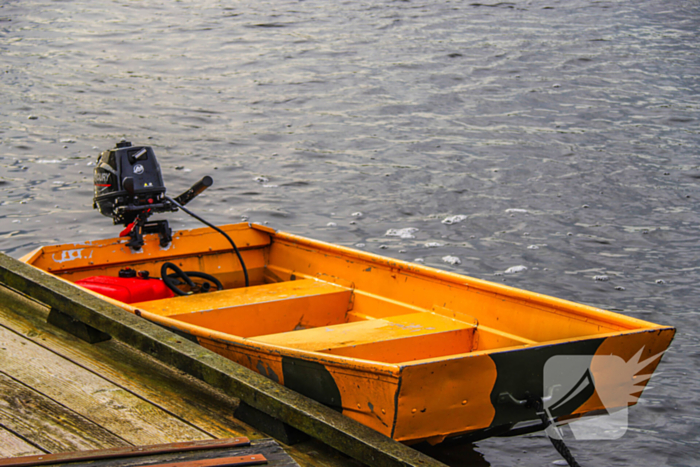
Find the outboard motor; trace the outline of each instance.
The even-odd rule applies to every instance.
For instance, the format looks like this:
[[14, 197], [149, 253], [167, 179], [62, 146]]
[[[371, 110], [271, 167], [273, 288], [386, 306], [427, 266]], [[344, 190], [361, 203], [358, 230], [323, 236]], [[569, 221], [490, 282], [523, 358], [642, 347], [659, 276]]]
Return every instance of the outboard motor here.
[[[156, 213], [173, 212], [181, 210], [223, 235], [229, 241], [239, 260], [243, 270], [246, 286], [250, 285], [248, 273], [242, 257], [234, 242], [224, 231], [183, 207], [213, 184], [213, 179], [209, 176], [204, 177], [190, 188], [175, 198], [167, 197], [160, 167], [152, 148], [148, 146], [133, 146], [130, 142], [122, 140], [112, 149], [100, 153], [94, 172], [94, 199], [93, 207], [103, 215], [112, 218], [114, 224], [122, 224], [126, 228], [120, 233], [121, 237], [130, 237], [127, 245], [134, 250], [140, 250], [144, 243], [143, 235], [149, 233], [158, 233], [160, 237], [160, 245], [165, 248], [172, 240], [172, 233], [167, 220], [148, 221], [149, 217]], [[187, 274], [171, 263], [164, 263], [162, 272], [163, 280], [172, 275], [166, 274], [169, 269], [174, 270], [176, 275], [193, 285]], [[168, 285], [176, 293], [180, 293], [176, 287]], [[190, 276], [201, 273], [189, 272]], [[220, 282], [217, 287], [222, 288]]]
[[172, 240], [171, 230], [167, 220], [161, 220], [148, 222], [148, 218], [155, 213], [176, 211], [213, 184], [213, 178], [206, 176], [191, 188], [173, 200], [165, 196], [166, 190], [163, 180], [161, 170], [152, 148], [148, 146], [133, 146], [130, 142], [122, 140], [113, 148], [100, 153], [94, 172], [94, 186], [95, 194], [93, 207], [99, 210], [102, 215], [112, 217], [114, 224], [122, 224], [126, 226], [119, 236], [128, 236], [132, 239], [127, 244], [136, 251], [143, 245], [143, 233], [159, 233], [161, 246], [167, 246]]

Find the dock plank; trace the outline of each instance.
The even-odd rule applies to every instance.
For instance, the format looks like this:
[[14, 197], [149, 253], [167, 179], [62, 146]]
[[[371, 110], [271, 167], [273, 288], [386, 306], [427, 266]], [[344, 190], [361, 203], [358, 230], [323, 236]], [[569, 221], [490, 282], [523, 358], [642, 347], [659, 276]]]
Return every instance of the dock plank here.
[[208, 450], [246, 447], [250, 445], [250, 439], [243, 437], [218, 440], [206, 440], [143, 446], [127, 446], [107, 449], [69, 452], [48, 454], [44, 453], [37, 455], [0, 459], [0, 467], [32, 467], [65, 463], [86, 462], [101, 460], [132, 458], [141, 458], [145, 456]]
[[[275, 441], [269, 438], [255, 441], [249, 446], [237, 448], [224, 448], [199, 451], [189, 451], [125, 458], [119, 458], [51, 464], [52, 465], [67, 465], [71, 467], [140, 467], [145, 465], [166, 464], [176, 462], [188, 462], [210, 459], [218, 459], [220, 463], [222, 458], [258, 455], [262, 454], [267, 461], [264, 465], [268, 467], [299, 467], [298, 463], [288, 455], [282, 447]], [[324, 464], [330, 467], [335, 467], [336, 464]], [[219, 465], [228, 465], [221, 462]]]
[[231, 458], [250, 460], [253, 456], [269, 467], [299, 467], [298, 463], [286, 453], [278, 443], [271, 439], [262, 439], [251, 442], [246, 438], [227, 438], [229, 439], [166, 444], [150, 446], [133, 446], [125, 448], [58, 453], [0, 459], [0, 467], [31, 467], [68, 465], [72, 467], [137, 467], [145, 465], [157, 465], [177, 463], [219, 465], [228, 465]]
[[10, 431], [26, 439], [30, 439], [39, 447], [48, 452], [59, 452], [110, 448], [127, 445], [126, 441], [64, 407], [49, 398], [14, 380], [4, 373], [0, 371], [0, 424]]
[[11, 331], [0, 325], [0, 342], [3, 350], [0, 350], [0, 368], [6, 374], [61, 404], [133, 444], [155, 444], [179, 441], [212, 438], [208, 434], [186, 423], [139, 397], [62, 357]]
[[0, 457], [13, 457], [37, 455], [45, 454], [43, 451], [29, 443], [15, 434], [0, 426]]
[[[166, 464], [173, 462], [178, 462], [191, 461], [221, 457], [225, 455], [238, 456], [242, 456], [258, 454], [263, 454], [267, 461], [266, 467], [300, 467], [293, 459], [289, 457], [278, 443], [270, 439], [256, 440], [248, 447], [233, 449], [204, 452], [194, 452], [170, 454], [157, 457], [158, 463]], [[144, 465], [146, 460], [150, 465], [154, 461], [155, 457], [135, 459], [125, 459], [119, 462], [111, 461], [106, 461], [90, 463], [89, 467], [139, 467]]]
[[[94, 344], [89, 344], [60, 329], [46, 324], [48, 308], [5, 289], [0, 292], [4, 300], [0, 305], [0, 321], [4, 326], [61, 356], [74, 362], [115, 384], [147, 400], [181, 419], [193, 421], [199, 429], [216, 438], [243, 436], [251, 438], [262, 436], [234, 418], [233, 413], [239, 401], [189, 376], [178, 372], [147, 355], [115, 340]], [[26, 310], [23, 314], [14, 313], [16, 309]]]

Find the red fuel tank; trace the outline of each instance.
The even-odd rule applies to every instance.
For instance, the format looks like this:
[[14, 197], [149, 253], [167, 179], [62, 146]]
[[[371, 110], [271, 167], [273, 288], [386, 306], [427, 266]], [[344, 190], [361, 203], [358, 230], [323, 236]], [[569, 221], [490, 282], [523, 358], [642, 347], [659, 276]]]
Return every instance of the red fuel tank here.
[[173, 297], [175, 295], [165, 284], [162, 280], [138, 276], [132, 277], [92, 276], [75, 282], [76, 284], [98, 293], [127, 304]]

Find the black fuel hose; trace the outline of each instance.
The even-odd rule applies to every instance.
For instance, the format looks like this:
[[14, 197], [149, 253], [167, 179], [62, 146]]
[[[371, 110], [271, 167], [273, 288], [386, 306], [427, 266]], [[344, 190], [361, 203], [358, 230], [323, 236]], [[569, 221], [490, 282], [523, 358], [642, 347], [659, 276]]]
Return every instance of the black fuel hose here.
[[190, 211], [172, 198], [166, 196], [165, 199], [171, 202], [175, 206], [194, 218], [211, 228], [223, 235], [229, 242], [232, 246], [239, 260], [242, 267], [245, 279], [245, 286], [248, 287], [249, 285], [249, 278], [246, 266], [242, 257], [237, 247], [232, 239], [224, 231], [212, 224], [203, 219], [197, 215]]

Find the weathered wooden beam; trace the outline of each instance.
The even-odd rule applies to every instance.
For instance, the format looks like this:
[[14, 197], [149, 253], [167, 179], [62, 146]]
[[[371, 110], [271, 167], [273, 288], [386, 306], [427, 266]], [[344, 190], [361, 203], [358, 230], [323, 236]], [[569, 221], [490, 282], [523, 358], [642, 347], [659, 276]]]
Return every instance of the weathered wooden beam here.
[[289, 425], [241, 401], [238, 405], [234, 412], [235, 417], [251, 426], [285, 444], [292, 445], [302, 442], [308, 439], [308, 435]]
[[372, 467], [445, 466], [439, 462], [328, 408], [319, 403], [286, 388], [250, 370], [137, 316], [120, 309], [73, 285], [33, 267], [0, 253], [0, 282], [120, 341], [149, 354], [163, 362], [198, 378], [255, 408]]
[[109, 335], [93, 328], [77, 320], [72, 319], [70, 315], [64, 313], [59, 310], [52, 308], [47, 318], [47, 322], [91, 344], [102, 342], [111, 339]]
[[143, 457], [151, 455], [197, 451], [211, 449], [250, 446], [250, 440], [244, 436], [237, 438], [232, 438], [208, 440], [202, 440], [143, 446], [126, 446], [108, 449], [64, 452], [21, 457], [0, 459], [0, 467], [32, 467], [63, 463], [84, 462], [107, 459], [119, 459], [135, 457]]
[[254, 455], [229, 457], [216, 459], [204, 459], [184, 461], [179, 461], [171, 463], [159, 464], [151, 464], [151, 467], [207, 467], [230, 466], [236, 466], [240, 467], [267, 464], [267, 460], [262, 454], [252, 454]]

